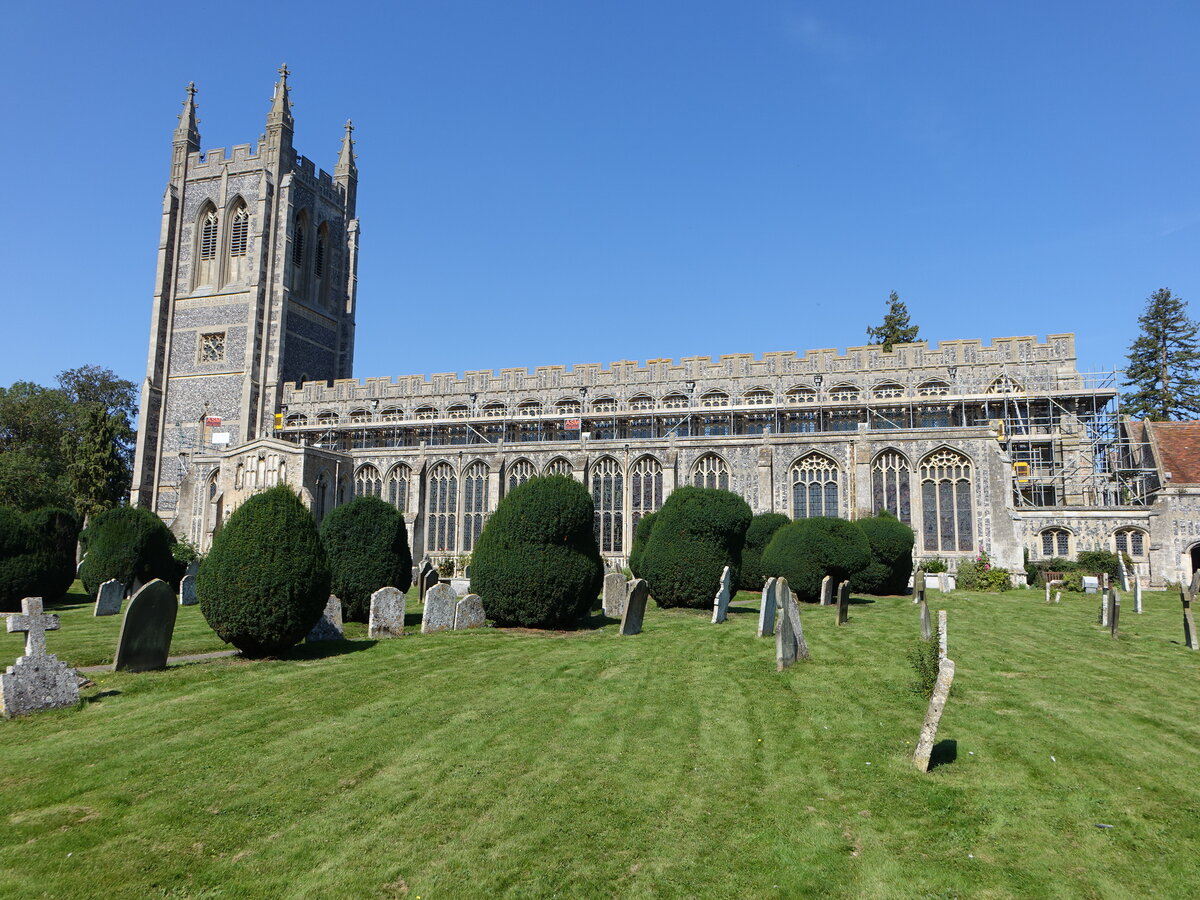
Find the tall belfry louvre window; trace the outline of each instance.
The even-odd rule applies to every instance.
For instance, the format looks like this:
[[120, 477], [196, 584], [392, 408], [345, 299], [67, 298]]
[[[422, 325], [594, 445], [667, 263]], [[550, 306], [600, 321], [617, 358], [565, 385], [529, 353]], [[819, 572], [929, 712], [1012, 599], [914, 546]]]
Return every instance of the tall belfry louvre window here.
[[231, 222], [229, 252], [232, 257], [246, 256], [248, 241], [248, 228], [249, 214], [246, 206], [241, 206], [236, 211]]
[[210, 211], [206, 216], [202, 224], [200, 247], [200, 259], [205, 260], [215, 259], [216, 255], [218, 226], [218, 219], [215, 211]]

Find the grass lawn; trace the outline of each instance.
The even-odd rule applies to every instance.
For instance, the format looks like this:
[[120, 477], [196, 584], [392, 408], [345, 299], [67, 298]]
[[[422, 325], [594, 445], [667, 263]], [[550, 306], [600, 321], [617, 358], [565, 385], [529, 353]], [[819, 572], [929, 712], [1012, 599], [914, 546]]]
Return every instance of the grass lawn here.
[[[917, 610], [904, 598], [880, 598], [853, 604], [849, 626], [837, 628], [834, 608], [802, 608], [812, 660], [777, 674], [773, 641], [754, 638], [756, 596], [739, 594], [727, 623], [713, 627], [704, 613], [649, 609], [643, 634], [622, 639], [610, 619], [570, 635], [488, 630], [373, 642], [363, 639], [298, 650], [292, 659], [255, 662], [225, 659], [139, 675], [97, 674], [80, 707], [0, 723], [0, 896], [9, 897], [632, 897], [1195, 897], [1200, 891], [1200, 654], [1184, 649], [1178, 597], [1148, 593], [1143, 616], [1124, 607], [1120, 641], [1094, 625], [1099, 598], [1074, 596], [1048, 607], [1037, 593], [932, 595], [931, 609], [949, 609], [949, 647], [959, 669], [939, 736], [954, 747], [928, 776], [909, 762], [925, 709], [904, 656], [919, 633]], [[67, 603], [48, 648], [75, 665], [110, 659], [120, 618], [93, 620], [89, 606]], [[182, 609], [173, 654], [222, 648], [195, 608]], [[1, 635], [5, 662], [20, 651], [20, 636]]]

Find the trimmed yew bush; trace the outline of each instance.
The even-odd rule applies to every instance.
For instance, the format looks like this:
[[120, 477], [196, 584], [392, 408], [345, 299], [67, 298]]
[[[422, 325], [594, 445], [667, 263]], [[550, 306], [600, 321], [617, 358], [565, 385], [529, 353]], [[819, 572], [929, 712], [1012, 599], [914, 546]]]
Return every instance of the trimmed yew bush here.
[[810, 601], [819, 599], [821, 579], [829, 574], [835, 583], [848, 579], [867, 567], [871, 561], [871, 548], [866, 536], [856, 523], [836, 518], [818, 517], [795, 521], [778, 529], [762, 555], [762, 568], [768, 577], [785, 577], [800, 599]]
[[657, 514], [650, 537], [640, 563], [652, 595], [660, 607], [710, 608], [718, 588], [723, 568], [730, 565], [734, 585], [738, 584], [741, 555], [752, 513], [744, 499], [726, 490], [684, 486], [673, 491]]
[[42, 557], [42, 575], [36, 594], [47, 601], [57, 600], [65, 595], [75, 579], [75, 552], [80, 529], [78, 520], [72, 512], [59, 508], [48, 507], [36, 510], [26, 515], [26, 520], [36, 536], [38, 555]]
[[740, 578], [738, 585], [739, 590], [762, 591], [767, 576], [761, 568], [761, 556], [770, 540], [778, 529], [791, 521], [788, 516], [778, 513], [766, 513], [753, 516], [746, 533], [746, 537], [741, 559]]
[[860, 519], [856, 523], [866, 536], [869, 544], [872, 558], [866, 567], [850, 578], [853, 591], [876, 595], [897, 595], [907, 593], [908, 581], [912, 573], [912, 552], [915, 540], [914, 530], [885, 509], [875, 517]]
[[487, 617], [499, 625], [547, 628], [571, 627], [589, 612], [602, 584], [603, 568], [594, 534], [594, 508], [592, 498], [584, 486], [567, 475], [535, 477], [507, 493], [484, 527], [472, 554], [471, 590], [480, 595]]
[[110, 579], [116, 579], [129, 589], [136, 579], [144, 584], [157, 577], [174, 586], [178, 569], [171, 548], [177, 540], [158, 516], [146, 509], [134, 507], [119, 507], [101, 513], [93, 518], [80, 537], [87, 555], [80, 570], [80, 578], [88, 595], [95, 597], [100, 585]]
[[391, 586], [406, 592], [411, 582], [412, 558], [403, 516], [391, 505], [374, 496], [362, 496], [335, 508], [324, 517], [320, 527], [320, 537], [327, 554], [331, 575], [332, 592], [343, 602], [343, 616], [347, 621], [368, 622], [371, 594], [382, 587]]
[[653, 512], [642, 516], [638, 521], [629, 558], [629, 568], [635, 578], [642, 578], [642, 560], [652, 532], [657, 513]]
[[38, 596], [37, 589], [41, 576], [41, 567], [37, 552], [37, 537], [24, 515], [14, 508], [0, 508], [0, 611], [15, 611], [20, 609], [20, 602], [24, 597]]
[[280, 485], [248, 498], [231, 516], [214, 539], [212, 547], [200, 566], [196, 584], [201, 611], [211, 628], [223, 640], [252, 657], [276, 655], [302, 640], [322, 615], [330, 592], [330, 568], [313, 516], [287, 485]]

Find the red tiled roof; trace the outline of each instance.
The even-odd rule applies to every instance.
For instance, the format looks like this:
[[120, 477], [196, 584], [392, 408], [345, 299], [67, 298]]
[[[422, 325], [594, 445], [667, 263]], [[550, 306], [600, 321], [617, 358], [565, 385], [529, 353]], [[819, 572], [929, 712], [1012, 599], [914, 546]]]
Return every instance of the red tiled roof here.
[[1182, 422], [1148, 422], [1144, 423], [1152, 438], [1162, 473], [1170, 473], [1169, 485], [1200, 484], [1200, 421]]

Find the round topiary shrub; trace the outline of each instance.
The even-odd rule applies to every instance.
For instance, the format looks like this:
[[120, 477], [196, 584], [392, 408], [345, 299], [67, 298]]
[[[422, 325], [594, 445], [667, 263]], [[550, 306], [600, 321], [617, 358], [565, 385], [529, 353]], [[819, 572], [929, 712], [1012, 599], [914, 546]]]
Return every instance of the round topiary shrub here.
[[871, 563], [871, 548], [866, 536], [856, 523], [836, 518], [820, 518], [800, 519], [777, 530], [762, 556], [762, 569], [769, 576], [784, 577], [800, 599], [810, 601], [819, 599], [821, 579], [830, 574], [835, 584], [852, 577]]
[[487, 616], [501, 626], [559, 628], [572, 626], [588, 613], [601, 588], [603, 568], [593, 530], [594, 506], [586, 487], [566, 475], [535, 477], [510, 491], [500, 502], [477, 540], [472, 557], [471, 589], [480, 595]]
[[403, 516], [391, 505], [374, 496], [363, 496], [337, 507], [325, 516], [320, 526], [320, 534], [330, 565], [332, 592], [342, 600], [344, 618], [349, 621], [368, 622], [371, 594], [382, 587], [391, 586], [406, 592], [411, 582], [412, 558]]
[[158, 516], [146, 509], [133, 507], [120, 507], [103, 512], [90, 521], [80, 538], [87, 555], [80, 570], [80, 578], [87, 593], [94, 598], [100, 585], [111, 578], [130, 588], [136, 580], [144, 584], [157, 577], [173, 585], [177, 568], [170, 548], [177, 540]]
[[42, 562], [39, 558], [37, 536], [24, 516], [17, 510], [5, 507], [0, 509], [0, 611], [15, 611], [20, 609], [21, 599], [39, 595], [37, 590], [43, 575]]
[[641, 564], [652, 595], [660, 607], [711, 608], [724, 566], [731, 566], [733, 585], [739, 584], [738, 570], [747, 529], [753, 514], [744, 499], [726, 490], [685, 486], [672, 492], [657, 515]]
[[657, 512], [643, 515], [638, 521], [629, 558], [629, 568], [635, 578], [642, 578], [642, 560], [652, 532]]
[[248, 498], [223, 525], [198, 571], [196, 586], [201, 610], [208, 623], [220, 638], [252, 657], [276, 655], [302, 640], [322, 615], [330, 593], [330, 569], [313, 516], [288, 486], [280, 485]]
[[913, 570], [912, 558], [915, 536], [912, 528], [884, 509], [878, 516], [858, 520], [857, 524], [867, 538], [872, 557], [868, 565], [850, 578], [852, 591], [874, 595], [899, 595], [907, 592], [909, 579]]
[[761, 556], [770, 540], [778, 529], [791, 521], [788, 516], [778, 513], [765, 513], [753, 516], [747, 530], [745, 544], [742, 553], [738, 589], [750, 591], [762, 591], [767, 576], [761, 568]]

